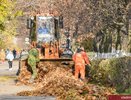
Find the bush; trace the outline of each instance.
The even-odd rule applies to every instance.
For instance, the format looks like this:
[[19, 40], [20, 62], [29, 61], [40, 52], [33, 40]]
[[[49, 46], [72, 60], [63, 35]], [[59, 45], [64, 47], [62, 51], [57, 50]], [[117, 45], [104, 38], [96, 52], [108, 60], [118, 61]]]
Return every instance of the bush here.
[[131, 84], [131, 66], [130, 68], [131, 64], [131, 57], [123, 57], [121, 58], [105, 59], [98, 60], [92, 61], [91, 75], [93, 79], [94, 82], [99, 82], [101, 84], [107, 84], [113, 86], [115, 86], [117, 90], [117, 91], [122, 92], [129, 88]]

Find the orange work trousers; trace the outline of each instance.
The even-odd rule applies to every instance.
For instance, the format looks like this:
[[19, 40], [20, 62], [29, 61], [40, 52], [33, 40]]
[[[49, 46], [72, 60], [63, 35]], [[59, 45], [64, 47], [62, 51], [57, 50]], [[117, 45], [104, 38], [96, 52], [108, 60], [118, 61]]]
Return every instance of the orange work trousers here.
[[75, 65], [75, 78], [78, 79], [79, 78], [79, 74], [80, 74], [80, 78], [84, 80], [85, 78], [85, 65], [83, 64], [77, 64], [79, 65]]

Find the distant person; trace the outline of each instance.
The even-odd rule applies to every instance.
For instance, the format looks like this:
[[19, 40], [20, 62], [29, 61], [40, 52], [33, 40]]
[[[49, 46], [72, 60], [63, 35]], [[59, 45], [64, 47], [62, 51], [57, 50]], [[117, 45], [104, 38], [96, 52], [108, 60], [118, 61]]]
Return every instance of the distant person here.
[[27, 60], [28, 56], [28, 50], [22, 49], [24, 50], [21, 50], [19, 61], [19, 67], [17, 72], [16, 75], [19, 75], [21, 67], [25, 65], [26, 62], [24, 61]]
[[68, 35], [66, 41], [66, 47], [67, 49], [71, 49], [71, 39], [70, 35]]
[[38, 33], [41, 34], [48, 34], [49, 33], [49, 29], [47, 28], [46, 24], [42, 24], [44, 25], [39, 27], [41, 28], [38, 29]]
[[8, 47], [5, 51], [6, 57], [9, 52], [9, 50]]
[[49, 32], [48, 28], [45, 26], [44, 26], [42, 30], [42, 34], [48, 34]]
[[82, 81], [85, 81], [85, 67], [86, 63], [88, 65], [90, 65], [88, 56], [87, 56], [86, 52], [85, 52], [83, 47], [79, 48], [78, 48], [76, 53], [73, 55], [73, 60], [75, 63], [75, 78], [78, 79], [79, 77], [79, 73], [80, 75], [80, 77]]
[[15, 49], [11, 52], [13, 52], [14, 60], [16, 57], [17, 51]]
[[5, 55], [6, 57], [4, 49], [1, 49], [0, 54], [0, 59], [1, 63], [4, 63], [5, 61]]
[[12, 66], [14, 57], [12, 52], [10, 50], [6, 57], [8, 61], [9, 66], [9, 70], [12, 70]]

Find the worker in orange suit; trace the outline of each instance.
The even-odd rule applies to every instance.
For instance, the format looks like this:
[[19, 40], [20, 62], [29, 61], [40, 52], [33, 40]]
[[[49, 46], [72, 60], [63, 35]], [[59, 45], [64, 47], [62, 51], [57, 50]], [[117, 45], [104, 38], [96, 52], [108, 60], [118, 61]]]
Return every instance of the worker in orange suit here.
[[80, 47], [82, 48], [79, 48], [75, 54], [73, 56], [73, 60], [75, 64], [75, 78], [78, 79], [79, 77], [79, 73], [80, 75], [80, 77], [83, 82], [85, 79], [85, 66], [86, 64], [90, 65], [88, 56], [87, 55], [85, 51], [84, 52], [84, 47]]

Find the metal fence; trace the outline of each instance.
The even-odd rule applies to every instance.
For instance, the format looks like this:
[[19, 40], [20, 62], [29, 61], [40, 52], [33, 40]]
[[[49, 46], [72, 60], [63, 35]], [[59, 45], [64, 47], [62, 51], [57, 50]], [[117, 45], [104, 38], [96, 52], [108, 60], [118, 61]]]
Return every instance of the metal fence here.
[[110, 53], [101, 53], [97, 52], [90, 55], [89, 56], [89, 57], [91, 60], [96, 59], [104, 59], [117, 58], [128, 56], [131, 56], [131, 53], [120, 50], [115, 50], [117, 51], [113, 51]]

